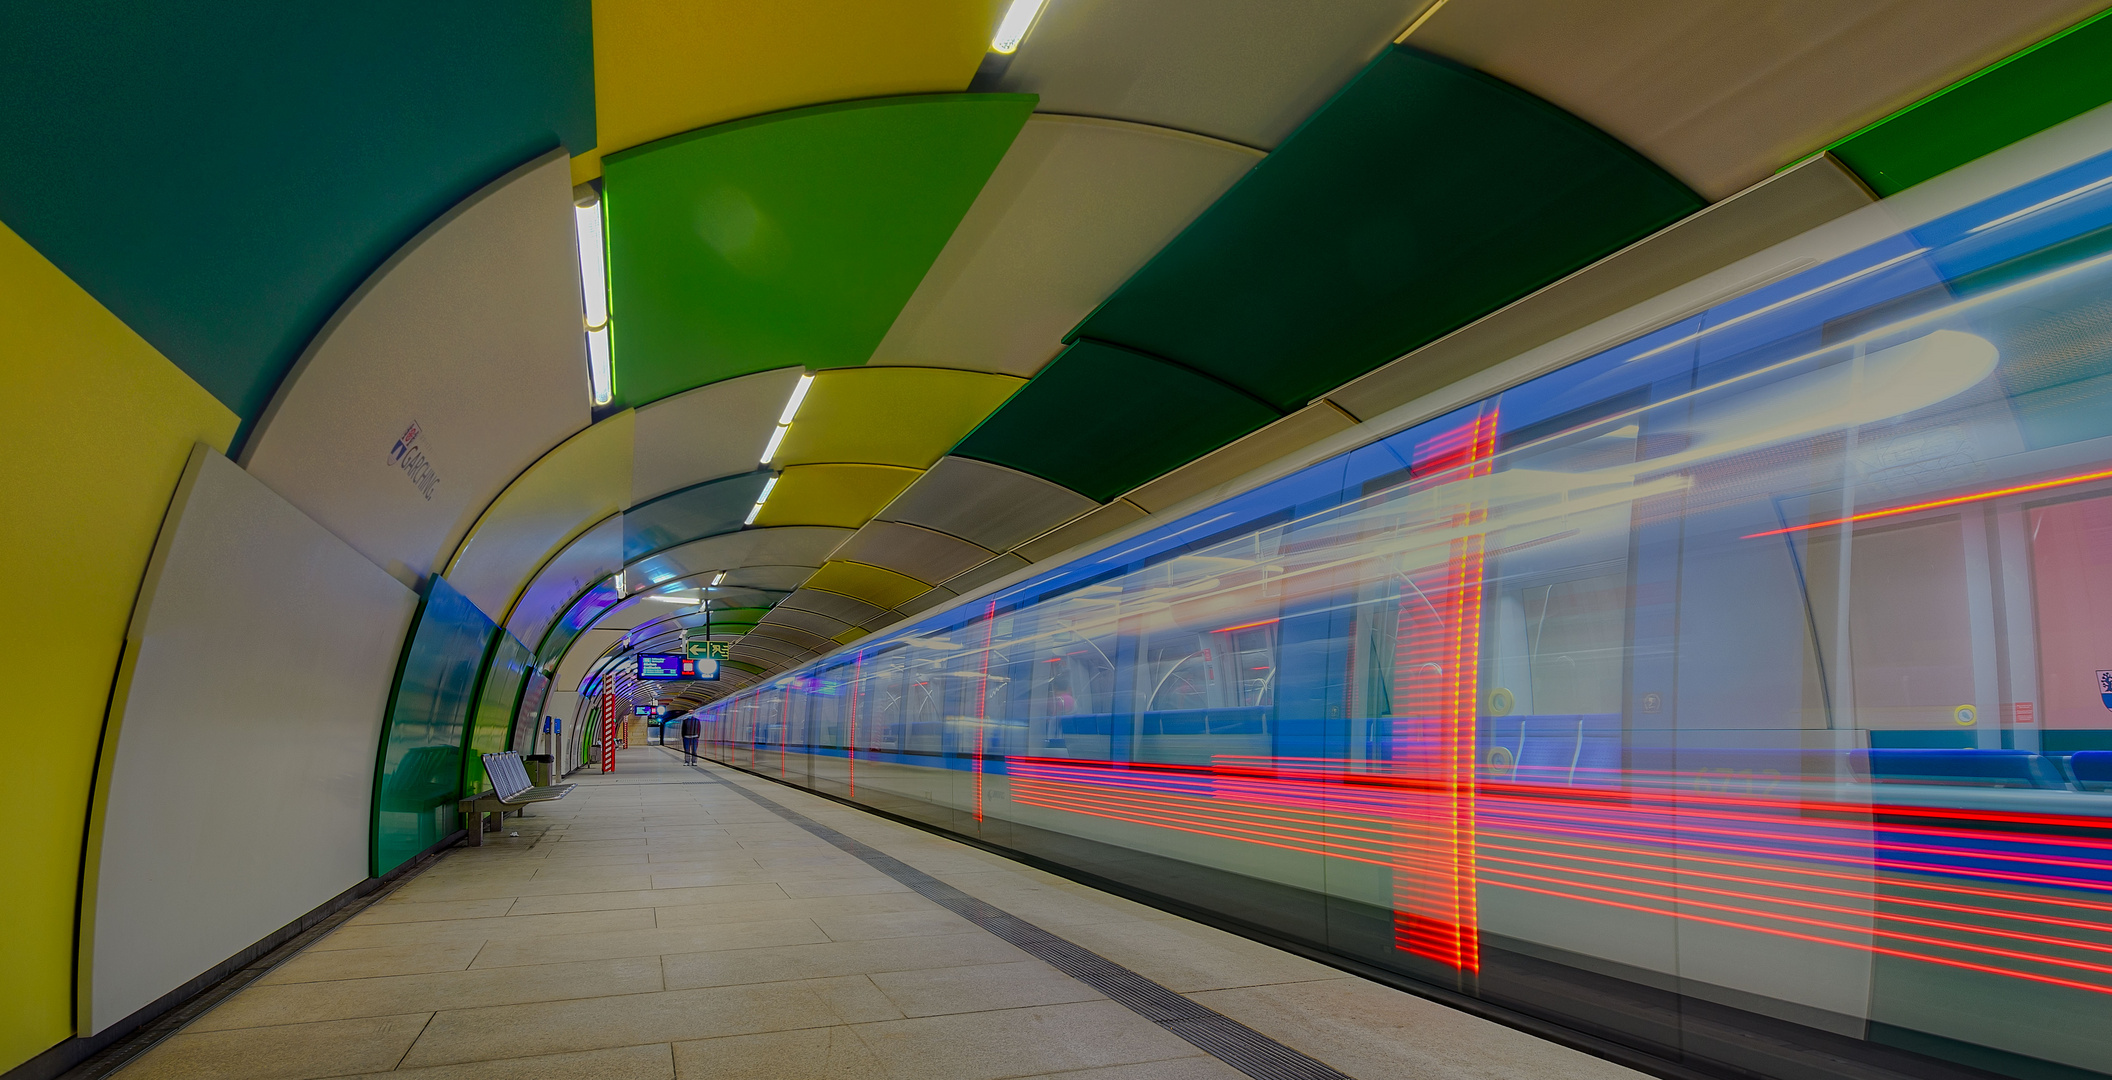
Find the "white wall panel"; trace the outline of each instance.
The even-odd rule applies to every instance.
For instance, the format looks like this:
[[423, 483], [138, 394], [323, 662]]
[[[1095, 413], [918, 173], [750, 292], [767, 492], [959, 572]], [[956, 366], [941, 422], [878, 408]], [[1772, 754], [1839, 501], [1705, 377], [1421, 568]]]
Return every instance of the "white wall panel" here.
[[656, 401], [637, 410], [636, 455], [631, 492], [632, 505], [693, 484], [759, 468], [759, 458], [803, 369], [783, 368], [719, 382]]
[[[480, 190], [404, 246], [349, 299], [317, 337], [287, 379], [242, 453], [248, 470], [401, 581], [414, 586], [454, 549], [485, 507], [532, 462], [590, 422], [569, 169], [564, 152], [554, 151]], [[415, 425], [418, 435], [400, 455], [396, 444]]]
[[417, 601], [414, 593], [226, 458], [201, 445], [193, 453], [155, 550], [131, 626], [105, 738], [88, 848], [80, 963], [82, 1034], [103, 1030], [366, 878], [376, 748], [399, 650]]

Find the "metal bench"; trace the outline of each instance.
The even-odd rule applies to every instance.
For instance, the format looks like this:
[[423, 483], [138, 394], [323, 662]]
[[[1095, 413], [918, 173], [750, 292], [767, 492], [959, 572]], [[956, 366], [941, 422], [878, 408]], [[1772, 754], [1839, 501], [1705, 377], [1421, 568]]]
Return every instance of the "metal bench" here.
[[539, 787], [533, 785], [517, 752], [482, 754], [481, 758], [492, 789], [479, 795], [459, 800], [460, 810], [472, 823], [468, 831], [470, 846], [480, 846], [484, 827], [476, 819], [478, 814], [489, 813], [493, 830], [502, 829], [505, 812], [522, 811], [527, 804], [560, 799], [571, 792], [575, 785], [568, 784]]

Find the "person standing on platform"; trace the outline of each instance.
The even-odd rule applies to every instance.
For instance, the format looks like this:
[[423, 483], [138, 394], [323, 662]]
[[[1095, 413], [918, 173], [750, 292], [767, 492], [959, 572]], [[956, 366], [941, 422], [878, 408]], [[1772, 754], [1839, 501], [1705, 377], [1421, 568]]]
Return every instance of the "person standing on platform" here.
[[696, 765], [701, 732], [701, 722], [693, 713], [684, 717], [681, 723], [681, 735], [685, 765], [692, 766]]

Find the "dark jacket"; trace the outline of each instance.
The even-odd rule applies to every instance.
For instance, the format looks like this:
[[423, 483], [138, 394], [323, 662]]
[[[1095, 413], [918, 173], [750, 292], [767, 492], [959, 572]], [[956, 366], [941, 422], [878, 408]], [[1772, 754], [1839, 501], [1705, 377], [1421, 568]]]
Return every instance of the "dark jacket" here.
[[702, 730], [701, 722], [694, 715], [683, 718], [681, 725], [681, 738], [696, 738], [701, 736]]

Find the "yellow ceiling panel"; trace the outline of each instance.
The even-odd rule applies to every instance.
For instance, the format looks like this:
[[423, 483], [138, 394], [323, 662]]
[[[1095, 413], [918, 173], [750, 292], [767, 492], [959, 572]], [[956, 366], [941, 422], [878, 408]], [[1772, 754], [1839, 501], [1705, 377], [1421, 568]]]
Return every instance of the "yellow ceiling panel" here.
[[833, 561], [826, 564], [809, 579], [805, 586], [859, 599], [883, 608], [891, 608], [927, 591], [929, 586], [917, 580], [884, 568], [846, 561]]
[[928, 468], [1026, 382], [1018, 377], [955, 369], [884, 366], [825, 370], [818, 373], [772, 463], [781, 466], [842, 462], [885, 464], [919, 469]]
[[573, 159], [574, 183], [599, 175], [601, 156], [680, 132], [730, 120], [807, 105], [879, 96], [964, 91], [975, 73], [1003, 11], [1004, 0], [810, 0], [800, 3], [761, 3], [720, 0], [671, 3], [666, 0], [594, 0], [593, 23], [598, 147]]
[[792, 525], [825, 526], [852, 528], [860, 527], [920, 475], [920, 470], [883, 465], [861, 464], [821, 464], [786, 467], [753, 524], [765, 527]]

